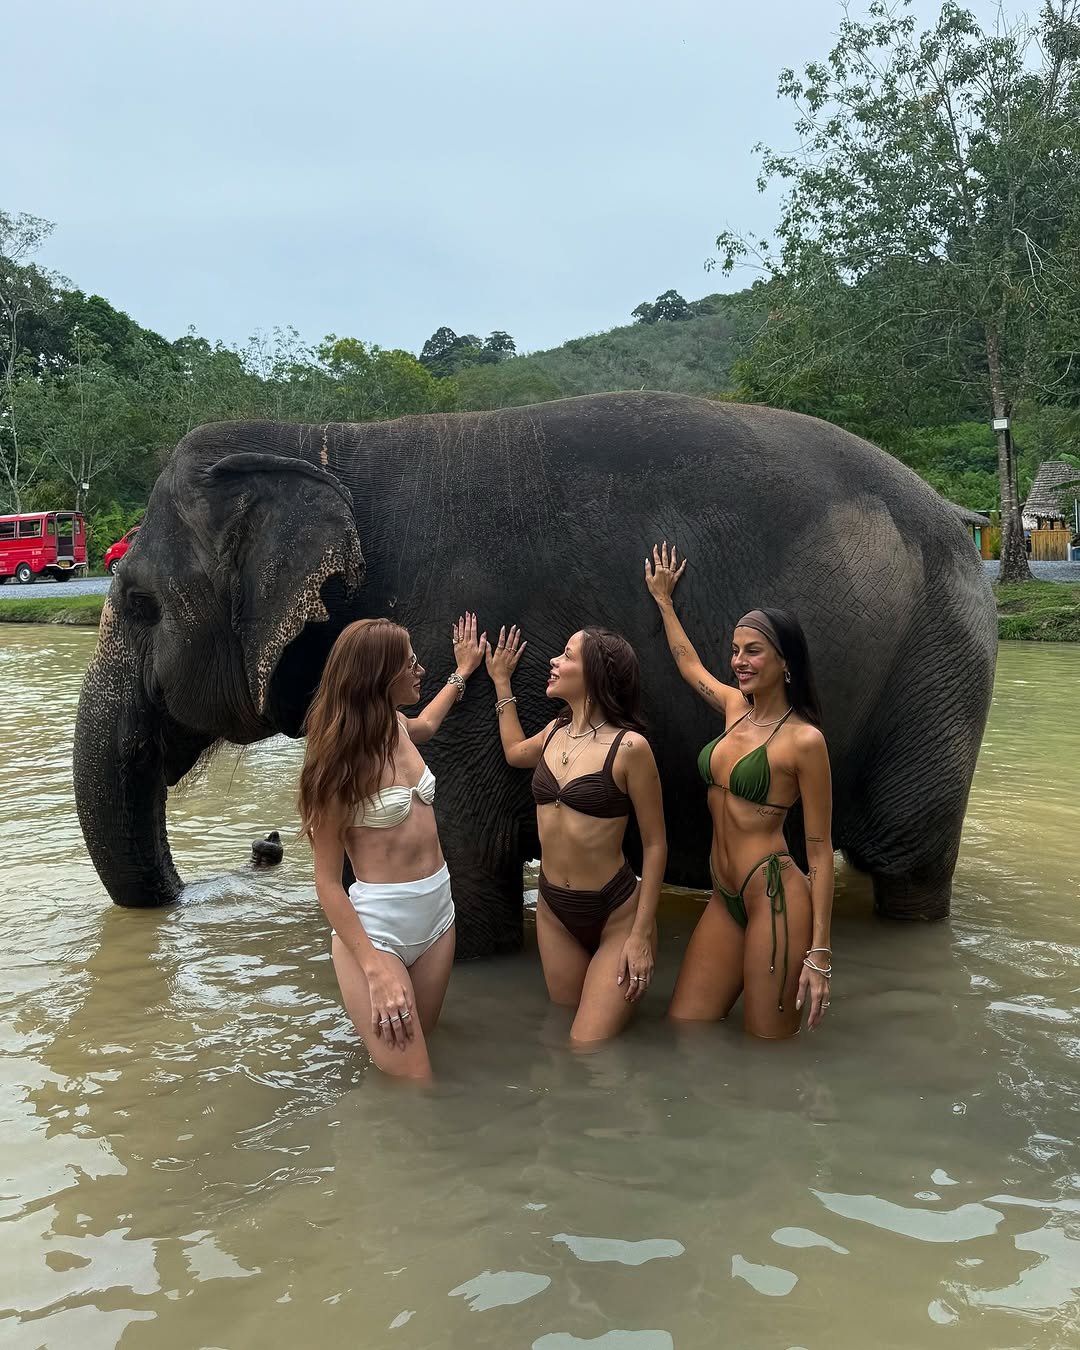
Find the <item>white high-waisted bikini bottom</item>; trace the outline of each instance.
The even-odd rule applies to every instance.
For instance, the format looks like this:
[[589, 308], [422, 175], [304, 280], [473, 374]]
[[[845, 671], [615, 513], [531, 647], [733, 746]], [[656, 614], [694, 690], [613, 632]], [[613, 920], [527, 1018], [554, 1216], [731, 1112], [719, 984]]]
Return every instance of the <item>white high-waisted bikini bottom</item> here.
[[411, 882], [383, 883], [354, 882], [349, 889], [349, 897], [369, 939], [376, 948], [394, 955], [408, 968], [454, 923], [455, 914], [448, 869], [445, 865], [430, 877]]

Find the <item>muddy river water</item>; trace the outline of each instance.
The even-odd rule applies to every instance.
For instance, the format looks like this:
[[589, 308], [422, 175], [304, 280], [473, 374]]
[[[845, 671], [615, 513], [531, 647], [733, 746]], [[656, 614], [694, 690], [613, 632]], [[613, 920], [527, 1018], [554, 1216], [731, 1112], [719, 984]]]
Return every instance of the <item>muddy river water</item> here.
[[[0, 636], [0, 713], [5, 789], [0, 799], [0, 1346], [174, 1350], [297, 1347], [663, 1350], [1080, 1346], [1080, 648], [1015, 644], [1001, 649], [995, 701], [970, 806], [951, 923], [900, 927], [873, 919], [866, 881], [840, 870], [833, 1007], [823, 1029], [789, 1044], [748, 1044], [733, 1025], [676, 1034], [660, 1016], [700, 900], [672, 895], [663, 907], [658, 980], [636, 1025], [619, 1043], [584, 1057], [565, 1050], [566, 1014], [548, 1010], [532, 941], [520, 957], [456, 967], [435, 1055], [439, 1084], [427, 1093], [384, 1082], [368, 1065], [340, 1008], [305, 846], [293, 840], [298, 746], [282, 740], [223, 756], [170, 803], [172, 846], [185, 877], [211, 877], [172, 911], [133, 913], [111, 907], [84, 853], [72, 806], [69, 744], [79, 682], [95, 636], [90, 631], [8, 627]], [[250, 840], [277, 826], [287, 840], [286, 862], [270, 873], [244, 871]]]

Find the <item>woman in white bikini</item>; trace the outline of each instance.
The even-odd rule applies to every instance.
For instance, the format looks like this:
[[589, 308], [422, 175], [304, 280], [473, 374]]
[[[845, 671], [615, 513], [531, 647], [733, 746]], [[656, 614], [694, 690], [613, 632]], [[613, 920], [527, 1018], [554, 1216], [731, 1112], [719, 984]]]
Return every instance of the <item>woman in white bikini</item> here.
[[[343, 630], [332, 650], [306, 721], [307, 744], [299, 791], [300, 824], [312, 843], [317, 896], [333, 928], [332, 959], [346, 1009], [378, 1069], [397, 1076], [423, 1079], [432, 1076], [426, 1041], [437, 1022], [449, 980], [455, 949], [454, 911], [449, 874], [441, 851], [433, 808], [436, 780], [415, 747], [431, 739], [485, 656], [486, 635], [477, 638], [475, 614], [464, 615], [453, 627], [456, 670], [419, 716], [407, 719], [398, 709], [418, 703], [423, 672], [405, 629], [386, 619], [359, 620]], [[346, 893], [341, 880], [346, 852], [357, 880]]]

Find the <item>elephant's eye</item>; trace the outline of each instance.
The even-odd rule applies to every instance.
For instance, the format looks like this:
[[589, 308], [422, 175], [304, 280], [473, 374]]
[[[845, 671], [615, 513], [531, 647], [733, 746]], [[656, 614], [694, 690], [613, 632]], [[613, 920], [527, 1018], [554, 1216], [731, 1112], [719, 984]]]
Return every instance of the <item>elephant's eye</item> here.
[[152, 595], [139, 591], [129, 591], [127, 598], [127, 610], [132, 619], [136, 622], [146, 626], [152, 626], [160, 620], [161, 612], [158, 602]]

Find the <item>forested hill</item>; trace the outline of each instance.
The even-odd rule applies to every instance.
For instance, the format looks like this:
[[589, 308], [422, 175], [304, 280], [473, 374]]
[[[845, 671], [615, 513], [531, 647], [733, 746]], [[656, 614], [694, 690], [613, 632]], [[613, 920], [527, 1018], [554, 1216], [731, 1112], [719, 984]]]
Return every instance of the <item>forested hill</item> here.
[[722, 297], [706, 297], [698, 311], [678, 320], [642, 322], [567, 341], [561, 347], [510, 358], [499, 363], [468, 366], [457, 372], [458, 406], [463, 409], [492, 409], [591, 393], [646, 388], [711, 397], [731, 391], [731, 367], [735, 354], [733, 320]]

